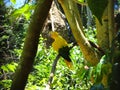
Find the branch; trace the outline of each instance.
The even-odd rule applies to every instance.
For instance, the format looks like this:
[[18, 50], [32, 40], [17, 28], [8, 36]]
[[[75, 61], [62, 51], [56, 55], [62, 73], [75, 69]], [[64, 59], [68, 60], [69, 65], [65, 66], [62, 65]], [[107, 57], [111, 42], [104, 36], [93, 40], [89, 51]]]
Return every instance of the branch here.
[[48, 82], [48, 84], [46, 86], [46, 90], [49, 90], [50, 88], [50, 86], [52, 82], [55, 72], [58, 60], [59, 60], [60, 56], [59, 54], [58, 54], [54, 61], [52, 65], [52, 67], [50, 75]]
[[77, 5], [73, 0], [58, 0], [62, 7], [65, 13], [67, 19], [72, 30], [72, 32], [76, 40], [76, 41], [80, 47], [84, 57], [91, 65], [96, 65], [99, 61], [99, 60], [101, 57], [100, 53], [95, 51], [94, 47], [92, 47], [88, 40], [85, 36], [83, 29], [82, 20], [81, 20]]

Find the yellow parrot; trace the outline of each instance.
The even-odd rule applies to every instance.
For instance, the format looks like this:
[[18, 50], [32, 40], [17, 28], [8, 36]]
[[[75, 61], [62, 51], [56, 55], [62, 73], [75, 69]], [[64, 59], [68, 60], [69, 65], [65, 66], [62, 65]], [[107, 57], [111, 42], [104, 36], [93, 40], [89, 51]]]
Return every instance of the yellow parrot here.
[[70, 53], [69, 52], [71, 48], [68, 46], [68, 44], [65, 39], [60, 36], [57, 32], [53, 32], [53, 30], [50, 34], [51, 38], [55, 39], [54, 40], [54, 42], [52, 44], [53, 49], [59, 53], [59, 55], [65, 59], [65, 62], [69, 68], [72, 68], [72, 62], [69, 56], [70, 56]]

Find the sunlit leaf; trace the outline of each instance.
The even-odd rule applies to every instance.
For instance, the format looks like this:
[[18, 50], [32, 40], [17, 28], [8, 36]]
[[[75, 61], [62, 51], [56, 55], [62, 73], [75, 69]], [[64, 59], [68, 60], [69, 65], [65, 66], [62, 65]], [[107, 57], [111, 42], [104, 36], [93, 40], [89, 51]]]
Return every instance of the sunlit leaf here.
[[89, 71], [89, 75], [88, 78], [91, 78], [94, 71], [93, 67], [91, 67]]
[[14, 5], [16, 2], [16, 0], [10, 0], [10, 3], [11, 1]]
[[103, 63], [98, 63], [96, 70], [96, 72], [100, 75], [101, 74], [102, 64]]
[[24, 15], [27, 20], [30, 18], [31, 14], [31, 9], [32, 11], [35, 7], [35, 5], [33, 5], [25, 4], [24, 6], [20, 8], [15, 10], [11, 15], [11, 17], [12, 17], [16, 18], [22, 16], [20, 15]]
[[102, 25], [102, 19], [101, 19], [103, 15], [103, 13], [108, 3], [108, 0], [86, 0], [88, 1], [88, 5], [91, 10], [93, 14], [93, 16], [94, 14]]
[[84, 0], [77, 0], [80, 2], [84, 2]]
[[4, 65], [0, 67], [2, 68], [1, 69], [7, 72], [9, 71], [7, 67]]
[[99, 63], [97, 64], [96, 71], [99, 75], [101, 74], [102, 66], [105, 62], [106, 60], [106, 55], [103, 55], [105, 56], [101, 56], [103, 57], [101, 58]]
[[29, 11], [28, 13], [24, 13], [25, 18], [28, 20], [30, 18], [31, 14]]
[[102, 59], [101, 57], [100, 61], [97, 65], [96, 69], [96, 73], [94, 74], [96, 74], [96, 78], [95, 79], [96, 83], [102, 82], [101, 81], [103, 77], [103, 74], [106, 74], [107, 71], [109, 74], [109, 68], [107, 67], [111, 65], [107, 64], [107, 58], [105, 54], [103, 57], [102, 55]]
[[17, 16], [22, 14], [28, 10], [29, 6], [27, 3], [26, 5], [25, 5], [19, 9], [17, 9], [10, 15], [12, 16], [16, 16], [17, 14]]
[[6, 88], [10, 88], [12, 81], [13, 80], [7, 79], [3, 80], [1, 80], [0, 83], [1, 86], [5, 86], [2, 88], [0, 87], [0, 90], [3, 90], [1, 89], [5, 90], [3, 89], [5, 87]]
[[16, 68], [16, 66], [11, 64], [8, 64], [7, 66], [10, 71], [14, 72]]
[[11, 72], [10, 71], [14, 72], [16, 68], [17, 64], [18, 63], [12, 63], [8, 64], [1, 66], [1, 70], [2, 69], [7, 72]]

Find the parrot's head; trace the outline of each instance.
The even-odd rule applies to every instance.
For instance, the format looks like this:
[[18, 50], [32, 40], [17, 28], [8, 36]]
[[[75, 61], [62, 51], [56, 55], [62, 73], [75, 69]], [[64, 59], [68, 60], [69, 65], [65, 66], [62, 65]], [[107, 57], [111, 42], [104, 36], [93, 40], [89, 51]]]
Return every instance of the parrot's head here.
[[51, 32], [50, 33], [51, 38], [55, 39], [55, 38], [59, 36], [60, 35], [56, 32], [53, 31]]

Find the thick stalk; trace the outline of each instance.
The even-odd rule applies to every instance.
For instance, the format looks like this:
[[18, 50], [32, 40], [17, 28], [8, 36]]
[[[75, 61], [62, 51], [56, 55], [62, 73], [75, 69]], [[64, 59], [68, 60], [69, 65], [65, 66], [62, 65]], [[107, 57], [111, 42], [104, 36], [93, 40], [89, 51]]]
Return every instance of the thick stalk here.
[[102, 26], [100, 23], [97, 19], [96, 17], [96, 21], [97, 35], [98, 44], [102, 49], [103, 51], [104, 49], [104, 52], [108, 50], [109, 48], [109, 37], [108, 24], [108, 8], [106, 8], [103, 14], [102, 21]]
[[36, 55], [39, 39], [39, 36], [42, 30], [43, 25], [45, 20], [46, 20], [49, 10], [51, 6], [52, 0], [39, 0], [38, 5], [37, 5], [33, 15], [32, 20], [29, 26], [26, 37], [24, 44], [23, 50], [20, 60], [20, 62], [15, 73], [14, 79], [12, 83], [11, 89], [9, 90], [24, 90], [27, 80], [29, 74], [31, 70], [33, 65], [34, 59]]
[[109, 20], [108, 24], [109, 28], [108, 26], [109, 34], [109, 47], [111, 47], [113, 38], [114, 38], [115, 34], [115, 30], [114, 26], [115, 28], [114, 23], [114, 0], [109, 0], [108, 7], [108, 14], [109, 12], [108, 17], [108, 22]]

